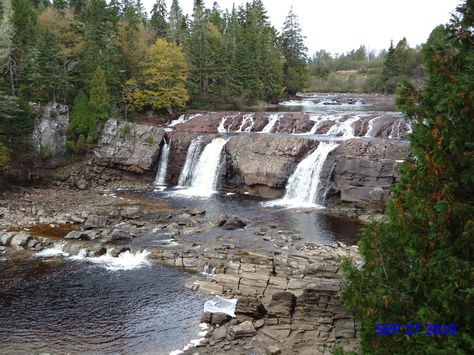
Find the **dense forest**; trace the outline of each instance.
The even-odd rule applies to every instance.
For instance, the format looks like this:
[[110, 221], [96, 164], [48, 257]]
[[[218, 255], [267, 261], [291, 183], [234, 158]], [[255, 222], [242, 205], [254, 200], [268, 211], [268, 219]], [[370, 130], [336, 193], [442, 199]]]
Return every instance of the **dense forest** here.
[[70, 151], [82, 152], [98, 138], [98, 129], [110, 113], [130, 118], [143, 111], [171, 112], [188, 104], [192, 107], [226, 107], [271, 100], [284, 93], [292, 94], [302, 89], [307, 78], [307, 56], [297, 16], [291, 9], [280, 33], [271, 25], [261, 0], [254, 0], [242, 6], [223, 11], [215, 2], [212, 9], [205, 8], [203, 0], [195, 0], [192, 17], [185, 16], [177, 0], [173, 0], [169, 11], [164, 0], [157, 0], [148, 17], [141, 1], [121, 0], [53, 0], [6, 0], [1, 3], [0, 47], [3, 75], [0, 84], [1, 135], [0, 162], [7, 158], [7, 148], [17, 151], [22, 136], [31, 131], [33, 122], [30, 103], [62, 102], [73, 106], [67, 146]]

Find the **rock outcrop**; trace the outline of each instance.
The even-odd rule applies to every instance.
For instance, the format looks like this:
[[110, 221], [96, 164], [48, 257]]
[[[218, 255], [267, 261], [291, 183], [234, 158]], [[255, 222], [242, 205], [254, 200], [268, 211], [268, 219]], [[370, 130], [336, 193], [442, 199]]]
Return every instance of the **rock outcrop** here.
[[326, 197], [327, 204], [331, 207], [345, 205], [382, 212], [391, 189], [395, 184], [398, 178], [399, 167], [409, 154], [409, 147], [407, 143], [402, 141], [372, 140], [351, 139], [344, 142], [328, 157], [323, 174], [330, 177]]
[[287, 181], [295, 169], [299, 161], [310, 151], [318, 145], [317, 141], [295, 136], [277, 136], [257, 134], [253, 135], [240, 135], [232, 137], [227, 144], [225, 148], [227, 158], [226, 185], [236, 187], [242, 187], [242, 189], [256, 195], [267, 197], [280, 197], [283, 193]]
[[52, 154], [63, 154], [65, 150], [66, 134], [69, 123], [69, 108], [68, 106], [56, 103], [50, 103], [44, 106], [40, 106], [37, 110], [37, 116], [32, 137], [33, 145], [38, 153], [41, 149], [48, 150]]
[[117, 168], [135, 173], [144, 173], [152, 171], [159, 157], [160, 150], [162, 139], [164, 135], [164, 130], [153, 126], [120, 121], [111, 118], [106, 122], [100, 139], [97, 148], [94, 152], [97, 164]]

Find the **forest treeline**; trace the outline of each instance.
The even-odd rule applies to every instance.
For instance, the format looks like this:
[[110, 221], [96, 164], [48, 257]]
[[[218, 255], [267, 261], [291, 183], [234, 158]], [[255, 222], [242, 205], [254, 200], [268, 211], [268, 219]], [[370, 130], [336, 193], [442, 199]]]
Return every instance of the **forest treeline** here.
[[319, 92], [358, 92], [393, 94], [405, 78], [421, 86], [424, 78], [423, 67], [422, 46], [410, 47], [406, 38], [402, 38], [395, 46], [392, 40], [388, 49], [377, 52], [373, 50], [369, 51], [364, 45], [346, 53], [333, 55], [325, 50], [318, 51], [309, 60], [309, 72], [311, 76], [308, 90]]
[[54, 101], [73, 105], [67, 147], [72, 151], [84, 151], [98, 138], [98, 128], [110, 114], [129, 117], [148, 110], [170, 112], [187, 104], [196, 107], [227, 107], [271, 100], [284, 93], [295, 93], [304, 87], [307, 77], [307, 56], [297, 16], [291, 9], [280, 33], [271, 25], [261, 0], [255, 0], [229, 10], [221, 10], [215, 2], [212, 8], [205, 8], [203, 0], [195, 0], [192, 16], [185, 15], [177, 0], [167, 9], [165, 0], [157, 0], [149, 16], [140, 0], [52, 0], [4, 0], [1, 7], [0, 44], [2, 75], [0, 86], [2, 120], [0, 126], [2, 140], [4, 144], [0, 150], [1, 159], [6, 160], [6, 144], [11, 150], [22, 135], [32, 130], [32, 119], [28, 102], [44, 103]]

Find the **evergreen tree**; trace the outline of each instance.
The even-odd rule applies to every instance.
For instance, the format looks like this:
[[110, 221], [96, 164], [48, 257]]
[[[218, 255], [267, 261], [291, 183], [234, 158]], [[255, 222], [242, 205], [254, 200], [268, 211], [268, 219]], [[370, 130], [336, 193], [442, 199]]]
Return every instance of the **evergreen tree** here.
[[[356, 318], [360, 324], [360, 341], [363, 353], [380, 354], [394, 353], [431, 354], [470, 354], [474, 350], [473, 284], [474, 267], [473, 260], [474, 212], [474, 114], [474, 32], [474, 9], [469, 1], [464, 1], [450, 25], [435, 28], [423, 50], [426, 78], [425, 87], [420, 91], [407, 81], [399, 92], [398, 105], [413, 121], [413, 133], [409, 136], [413, 156], [404, 163], [400, 179], [387, 206], [387, 222], [373, 224], [365, 229], [359, 244], [365, 263], [360, 270], [349, 265], [345, 266], [347, 282], [342, 295], [347, 305], [355, 311]], [[454, 324], [457, 330], [456, 335], [425, 336], [427, 324]], [[377, 323], [396, 323], [402, 325], [403, 330], [392, 336], [377, 336], [375, 327]], [[420, 324], [420, 333], [405, 335], [406, 324]]]
[[181, 8], [178, 0], [173, 0], [170, 10], [169, 16], [167, 33], [167, 37], [169, 41], [174, 42], [178, 44], [182, 44], [185, 40], [186, 28], [186, 21]]
[[68, 131], [68, 140], [66, 143], [66, 147], [70, 152], [85, 153], [87, 149], [87, 142], [93, 143], [98, 137], [97, 132], [98, 132], [97, 128], [98, 122], [96, 121], [97, 115], [91, 115], [91, 109], [89, 105], [89, 100], [86, 94], [81, 90], [75, 97], [70, 117], [70, 121]]
[[157, 0], [153, 6], [151, 13], [150, 25], [154, 32], [156, 37], [161, 38], [166, 38], [168, 28], [168, 24], [167, 20], [168, 16], [166, 5], [166, 2], [163, 0]]
[[95, 121], [99, 123], [103, 123], [107, 120], [110, 107], [110, 99], [104, 70], [98, 65], [90, 83], [89, 102], [89, 107], [91, 111], [91, 115], [95, 116]]
[[13, 95], [15, 91], [14, 74], [15, 65], [13, 55], [13, 40], [15, 32], [14, 26], [12, 21], [13, 17], [13, 10], [11, 0], [5, 0], [2, 5], [2, 16], [0, 24], [0, 73], [6, 71], [7, 73], [10, 84], [10, 89]]
[[298, 19], [291, 6], [289, 13], [286, 17], [280, 39], [281, 50], [285, 60], [284, 69], [284, 82], [287, 89], [288, 93], [293, 94], [302, 89], [305, 85], [307, 81], [307, 49], [304, 44], [304, 39]]

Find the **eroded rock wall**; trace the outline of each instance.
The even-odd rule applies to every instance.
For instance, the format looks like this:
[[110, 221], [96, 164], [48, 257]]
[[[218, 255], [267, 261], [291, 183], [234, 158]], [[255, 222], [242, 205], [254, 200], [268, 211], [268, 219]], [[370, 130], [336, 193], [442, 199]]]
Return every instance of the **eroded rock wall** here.
[[159, 158], [160, 149], [162, 140], [165, 133], [163, 129], [153, 126], [120, 121], [111, 118], [106, 123], [94, 154], [97, 164], [105, 166], [117, 168], [135, 173], [151, 173], [155, 168], [156, 162]]

